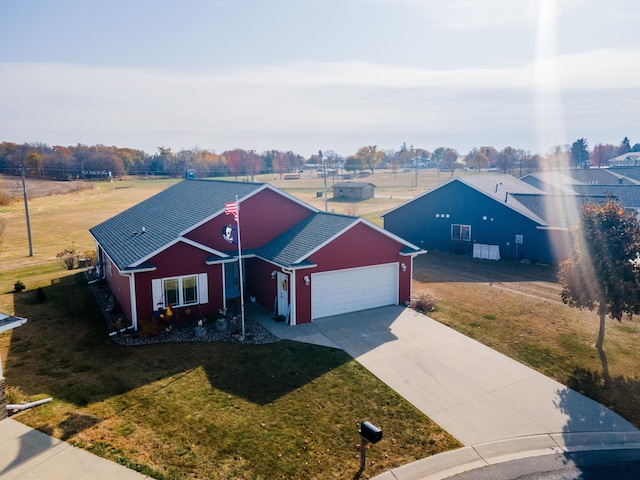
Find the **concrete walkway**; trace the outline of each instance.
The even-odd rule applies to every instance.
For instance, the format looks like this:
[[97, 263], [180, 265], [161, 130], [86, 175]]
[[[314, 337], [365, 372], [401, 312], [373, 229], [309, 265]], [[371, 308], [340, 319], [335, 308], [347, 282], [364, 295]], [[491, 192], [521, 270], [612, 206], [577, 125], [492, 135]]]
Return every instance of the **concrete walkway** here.
[[12, 419], [0, 420], [0, 477], [4, 480], [35, 480], [39, 479], [54, 480], [82, 479], [103, 480], [141, 480], [149, 477], [140, 474], [116, 463], [102, 458], [26, 426]]
[[[536, 451], [548, 453], [568, 448], [579, 449], [582, 442], [588, 448], [612, 444], [640, 446], [640, 434], [634, 426], [615, 413], [596, 402], [529, 368], [413, 310], [397, 306], [392, 306], [319, 320], [310, 324], [293, 327], [266, 320], [260, 322], [281, 338], [341, 348], [374, 374], [469, 448], [445, 455], [443, 459], [447, 471], [456, 463], [479, 466], [487, 465], [486, 458], [508, 458]], [[392, 476], [380, 478], [444, 478], [439, 476], [428, 477], [422, 468], [416, 466], [423, 476], [406, 466], [407, 477]], [[440, 459], [426, 459], [432, 464]], [[489, 452], [485, 456], [478, 451]]]

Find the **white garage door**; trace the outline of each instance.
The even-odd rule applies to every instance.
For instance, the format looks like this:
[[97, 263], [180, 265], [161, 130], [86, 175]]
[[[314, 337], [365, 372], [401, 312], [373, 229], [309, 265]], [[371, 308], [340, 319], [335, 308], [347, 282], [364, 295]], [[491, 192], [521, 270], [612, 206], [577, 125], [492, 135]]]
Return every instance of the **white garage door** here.
[[311, 274], [312, 312], [312, 319], [316, 319], [334, 315], [394, 304], [398, 304], [398, 263], [388, 264]]

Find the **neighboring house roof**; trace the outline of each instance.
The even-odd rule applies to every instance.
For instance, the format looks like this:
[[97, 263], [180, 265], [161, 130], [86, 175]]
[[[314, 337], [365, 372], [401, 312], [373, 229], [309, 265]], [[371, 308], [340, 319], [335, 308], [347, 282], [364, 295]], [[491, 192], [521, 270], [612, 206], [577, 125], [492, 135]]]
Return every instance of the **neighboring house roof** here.
[[446, 183], [387, 212], [383, 216], [395, 210], [455, 181], [462, 183], [474, 189], [537, 223], [542, 227], [553, 228], [551, 227], [566, 228], [573, 224], [577, 211], [576, 204], [583, 202], [575, 194], [569, 195], [551, 195], [533, 186], [510, 175], [472, 175], [453, 179]]
[[587, 196], [595, 196], [605, 198], [608, 196], [616, 198], [627, 208], [640, 208], [640, 185], [634, 185], [624, 184], [622, 185], [580, 185], [574, 187], [577, 193]]
[[547, 170], [528, 174], [522, 177], [521, 180], [548, 193], [575, 193], [572, 187], [574, 185], [583, 183], [578, 180], [555, 170]]
[[606, 200], [606, 196], [590, 195], [577, 195], [573, 194], [569, 195], [557, 194], [532, 195], [526, 194], [513, 194], [514, 199], [537, 216], [544, 220], [545, 227], [554, 228], [569, 228], [575, 225], [579, 222], [579, 207], [584, 204], [589, 202]]
[[572, 169], [562, 170], [562, 173], [575, 179], [584, 184], [603, 185], [628, 184], [637, 184], [637, 182], [614, 172], [608, 169], [602, 169], [588, 168], [586, 169]]
[[[268, 184], [260, 183], [195, 180], [184, 180], [90, 229], [89, 231], [120, 270], [139, 266], [159, 250], [178, 241], [186, 241], [180, 237], [194, 228], [224, 212], [226, 202], [233, 202], [237, 195], [240, 202], [266, 188], [275, 189]], [[314, 211], [315, 209], [281, 191], [277, 190], [281, 194], [286, 196]]]
[[624, 154], [620, 155], [609, 160], [609, 165], [612, 166], [640, 165], [640, 152], [629, 152]]
[[370, 186], [374, 187], [376, 186], [371, 183], [367, 182], [338, 182], [333, 185], [333, 188], [363, 188], [366, 186]]
[[640, 183], [640, 165], [640, 159], [639, 157], [638, 164], [629, 166], [630, 165], [611, 166], [607, 168], [609, 170], [615, 173]]

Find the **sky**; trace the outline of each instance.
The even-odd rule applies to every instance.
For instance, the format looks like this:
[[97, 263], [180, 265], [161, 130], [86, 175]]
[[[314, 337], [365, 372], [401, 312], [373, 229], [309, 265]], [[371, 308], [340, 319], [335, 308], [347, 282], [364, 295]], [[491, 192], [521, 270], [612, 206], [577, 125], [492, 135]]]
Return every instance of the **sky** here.
[[443, 146], [457, 149], [462, 155], [479, 146], [513, 147], [539, 154], [586, 137], [590, 148], [599, 143], [619, 144], [626, 135], [632, 144], [640, 142], [640, 3], [634, 0], [115, 0], [100, 2], [79, 0], [0, 0], [0, 141], [54, 145], [99, 144], [142, 149], [152, 155], [161, 146], [175, 151], [196, 148], [222, 152], [229, 149], [294, 151], [306, 157], [329, 149], [347, 157], [366, 144], [397, 150], [404, 144], [430, 150]]

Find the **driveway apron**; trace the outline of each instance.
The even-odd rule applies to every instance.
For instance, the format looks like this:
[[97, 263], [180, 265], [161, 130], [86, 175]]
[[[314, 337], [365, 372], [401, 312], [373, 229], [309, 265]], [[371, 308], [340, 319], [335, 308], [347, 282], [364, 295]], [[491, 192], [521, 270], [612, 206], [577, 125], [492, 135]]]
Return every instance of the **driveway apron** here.
[[602, 432], [635, 432], [635, 427], [611, 410], [520, 363], [413, 310], [398, 306], [391, 306], [327, 318], [313, 322], [313, 327], [298, 330], [293, 339], [314, 343], [319, 333], [343, 350], [465, 445], [472, 445], [517, 437], [551, 433]]

